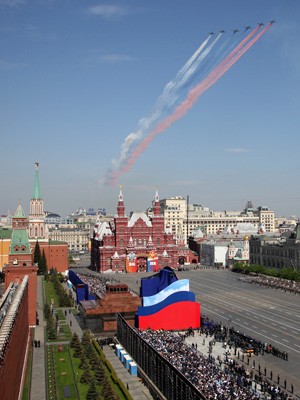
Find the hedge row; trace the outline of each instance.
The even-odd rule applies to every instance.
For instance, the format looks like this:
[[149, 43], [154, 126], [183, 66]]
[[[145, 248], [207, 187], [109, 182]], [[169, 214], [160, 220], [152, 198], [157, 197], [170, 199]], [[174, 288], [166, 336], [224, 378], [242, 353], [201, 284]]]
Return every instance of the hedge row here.
[[268, 276], [277, 277], [282, 279], [286, 279], [298, 282], [300, 282], [300, 271], [295, 271], [292, 267], [279, 269], [275, 268], [270, 268], [259, 265], [237, 263], [233, 265], [232, 270], [234, 272], [242, 273], [247, 274], [251, 273], [267, 275]]
[[111, 378], [114, 383], [114, 384], [118, 386], [123, 395], [126, 400], [133, 400], [132, 396], [130, 394], [127, 390], [122, 381], [119, 379], [110, 363], [106, 358], [103, 352], [98, 343], [94, 340], [93, 341], [93, 345], [102, 361], [105, 365], [109, 371], [110, 375]]

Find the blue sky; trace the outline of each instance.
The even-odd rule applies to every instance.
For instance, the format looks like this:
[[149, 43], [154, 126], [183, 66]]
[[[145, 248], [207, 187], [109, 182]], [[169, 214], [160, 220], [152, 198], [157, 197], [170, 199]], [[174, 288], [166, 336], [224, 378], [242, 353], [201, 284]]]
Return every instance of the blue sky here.
[[300, 61], [300, 2], [296, 0], [226, 0], [151, 0], [104, 1], [90, 0], [0, 0], [0, 121], [1, 143], [0, 212], [15, 211], [19, 200], [27, 213], [33, 189], [35, 160], [40, 162], [40, 183], [46, 209], [65, 215], [79, 207], [103, 207], [114, 213], [116, 209], [119, 188], [102, 185], [103, 178], [120, 152], [120, 147], [126, 136], [137, 128], [139, 120], [149, 114], [165, 86], [175, 75], [211, 31], [241, 29], [274, 19], [278, 21], [226, 74], [203, 95], [186, 115], [157, 137], [136, 161], [132, 169], [121, 176], [118, 184], [122, 184], [126, 210], [145, 210], [151, 203], [157, 187], [161, 198], [189, 194], [191, 202], [205, 205], [216, 210], [237, 210], [243, 208], [247, 200], [252, 200], [254, 206], [267, 205], [279, 215], [300, 215], [299, 157]]

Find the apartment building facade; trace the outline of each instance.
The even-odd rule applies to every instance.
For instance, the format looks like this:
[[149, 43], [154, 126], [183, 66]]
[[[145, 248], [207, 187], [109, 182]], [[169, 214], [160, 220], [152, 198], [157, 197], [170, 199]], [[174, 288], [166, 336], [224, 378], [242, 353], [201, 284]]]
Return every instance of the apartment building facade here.
[[160, 200], [161, 211], [164, 217], [165, 227], [168, 227], [176, 237], [184, 237], [186, 242], [188, 236], [193, 235], [194, 232], [200, 228], [205, 235], [216, 234], [222, 231], [226, 228], [232, 229], [240, 223], [246, 223], [256, 225], [257, 231], [274, 232], [275, 228], [275, 213], [266, 206], [260, 206], [255, 210], [252, 208], [246, 208], [242, 211], [213, 211], [208, 208], [198, 204], [188, 204], [186, 198], [179, 196], [169, 198]]

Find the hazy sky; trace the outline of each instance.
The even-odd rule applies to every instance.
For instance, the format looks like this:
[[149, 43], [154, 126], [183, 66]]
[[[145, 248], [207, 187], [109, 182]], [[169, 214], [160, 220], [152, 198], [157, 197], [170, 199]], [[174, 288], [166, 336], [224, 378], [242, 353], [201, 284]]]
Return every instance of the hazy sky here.
[[[144, 210], [150, 205], [157, 187], [161, 198], [189, 194], [190, 202], [202, 204], [216, 210], [241, 210], [249, 199], [256, 206], [267, 205], [279, 215], [300, 215], [299, 155], [300, 113], [300, 0], [209, 0], [134, 0], [120, 1], [74, 0], [0, 0], [0, 125], [1, 139], [0, 212], [15, 211], [19, 200], [27, 214], [33, 189], [35, 160], [40, 162], [40, 183], [46, 209], [64, 215], [80, 207], [103, 207], [115, 213], [120, 183], [123, 187], [126, 210]], [[163, 133], [158, 135], [136, 161], [131, 170], [121, 176], [115, 187], [103, 185], [103, 180], [114, 159], [118, 157], [125, 138], [138, 127], [140, 119], [149, 115], [165, 86], [176, 74], [210, 32], [225, 29], [227, 36], [235, 29], [242, 31], [246, 25], [255, 26], [261, 21], [267, 24], [273, 18], [277, 22], [224, 76], [202, 95], [190, 111]]]

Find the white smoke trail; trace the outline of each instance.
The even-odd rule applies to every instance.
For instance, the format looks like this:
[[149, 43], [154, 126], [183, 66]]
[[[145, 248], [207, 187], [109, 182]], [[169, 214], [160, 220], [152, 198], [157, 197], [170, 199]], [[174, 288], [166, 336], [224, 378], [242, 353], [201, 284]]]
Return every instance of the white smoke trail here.
[[248, 51], [271, 26], [271, 22], [268, 26], [258, 33], [259, 27], [256, 28], [233, 49], [201, 82], [190, 90], [185, 100], [166, 118], [157, 125], [133, 150], [120, 169], [111, 173], [107, 178], [107, 184], [115, 184], [119, 176], [125, 172], [129, 171], [136, 161], [136, 160], [158, 134], [164, 131], [177, 120], [186, 114], [186, 113], [203, 93], [214, 84]]
[[129, 134], [125, 139], [121, 146], [121, 150], [118, 158], [112, 160], [113, 168], [119, 168], [126, 159], [136, 144], [136, 143], [140, 141], [153, 126], [159, 122], [165, 112], [167, 112], [177, 101], [180, 95], [179, 90], [188, 80], [198, 68], [201, 62], [209, 53], [219, 39], [220, 34], [207, 49], [203, 51], [207, 45], [212, 35], [209, 35], [180, 70], [174, 79], [166, 84], [162, 94], [157, 100], [153, 111], [150, 116], [140, 119], [137, 130]]
[[[187, 62], [185, 66], [179, 71], [175, 79], [168, 84], [167, 84], [165, 89], [163, 93], [159, 98], [157, 103], [157, 107], [161, 109], [167, 108], [168, 110], [175, 105], [176, 102], [182, 94], [179, 90], [186, 85], [187, 81], [188, 82], [198, 69], [203, 60], [206, 58], [222, 35], [221, 32], [215, 39], [202, 53], [197, 52], [190, 58], [193, 58], [193, 62], [189, 62], [191, 59]], [[168, 91], [165, 90], [169, 85]], [[197, 53], [196, 57], [193, 56]]]

